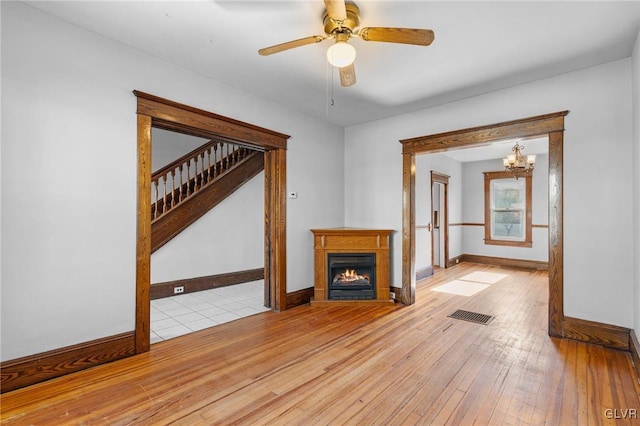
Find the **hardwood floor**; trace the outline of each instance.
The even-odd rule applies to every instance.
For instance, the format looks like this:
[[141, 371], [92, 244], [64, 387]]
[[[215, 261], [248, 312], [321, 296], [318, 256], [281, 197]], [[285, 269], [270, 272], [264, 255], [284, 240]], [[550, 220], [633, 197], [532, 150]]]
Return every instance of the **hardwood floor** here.
[[[383, 307], [300, 307], [280, 313], [268, 312], [153, 345], [151, 352], [5, 394], [1, 398], [1, 424], [178, 424], [365, 424], [370, 425], [429, 424], [440, 425], [531, 424], [535, 425], [640, 424], [639, 388], [628, 353], [572, 341], [547, 337], [547, 273], [463, 263], [419, 282], [415, 305]], [[509, 276], [470, 297], [437, 292], [430, 289], [475, 271], [501, 273]], [[487, 326], [446, 317], [458, 308], [496, 316]]]

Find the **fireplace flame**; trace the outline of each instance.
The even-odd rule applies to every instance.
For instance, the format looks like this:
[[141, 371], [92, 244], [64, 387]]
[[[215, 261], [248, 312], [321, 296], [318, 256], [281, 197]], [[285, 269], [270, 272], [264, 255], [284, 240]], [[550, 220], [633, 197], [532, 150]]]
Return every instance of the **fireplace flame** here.
[[357, 274], [356, 270], [354, 269], [346, 269], [344, 273], [339, 274], [334, 278], [334, 282], [338, 281], [349, 282], [364, 280], [369, 281], [369, 277]]

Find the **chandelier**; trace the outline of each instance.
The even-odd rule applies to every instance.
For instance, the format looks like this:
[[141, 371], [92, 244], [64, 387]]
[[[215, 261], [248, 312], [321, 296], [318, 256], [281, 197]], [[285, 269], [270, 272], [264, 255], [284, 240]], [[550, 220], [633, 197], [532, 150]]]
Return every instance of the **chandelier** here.
[[524, 146], [517, 144], [511, 150], [515, 153], [503, 158], [503, 164], [507, 172], [511, 174], [517, 179], [521, 177], [531, 176], [534, 166], [536, 155], [527, 155], [525, 159], [521, 152], [524, 150]]

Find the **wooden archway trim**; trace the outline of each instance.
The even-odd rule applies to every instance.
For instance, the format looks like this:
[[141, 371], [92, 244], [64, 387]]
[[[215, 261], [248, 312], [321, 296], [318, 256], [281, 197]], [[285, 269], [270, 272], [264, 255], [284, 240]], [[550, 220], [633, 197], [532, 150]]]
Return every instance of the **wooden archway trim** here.
[[549, 142], [549, 297], [549, 335], [561, 337], [563, 333], [564, 312], [563, 305], [563, 155], [564, 119], [569, 111], [562, 111], [554, 113], [494, 124], [402, 140], [403, 152], [403, 217], [402, 240], [402, 302], [406, 304], [415, 304], [415, 155], [440, 152], [450, 150], [484, 145], [499, 140], [547, 135]]
[[151, 228], [151, 128], [155, 127], [201, 137], [215, 137], [250, 146], [264, 151], [265, 171], [265, 287], [271, 289], [265, 296], [272, 309], [278, 311], [286, 309], [286, 152], [288, 136], [274, 131], [138, 91], [134, 91], [137, 101], [137, 129], [138, 175], [136, 266], [136, 310], [135, 349], [136, 353], [147, 352], [150, 347], [150, 266], [151, 246], [150, 242]]

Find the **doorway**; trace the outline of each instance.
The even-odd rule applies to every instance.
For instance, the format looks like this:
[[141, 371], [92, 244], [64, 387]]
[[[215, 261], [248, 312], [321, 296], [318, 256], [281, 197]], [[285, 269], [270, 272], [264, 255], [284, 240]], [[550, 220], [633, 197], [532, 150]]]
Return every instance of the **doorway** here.
[[276, 132], [142, 92], [132, 91], [137, 98], [137, 139], [138, 167], [137, 180], [138, 184], [137, 207], [135, 353], [142, 353], [150, 350], [150, 326], [151, 210], [151, 128], [158, 128], [203, 138], [219, 139], [256, 148], [264, 151], [264, 221], [264, 256], [265, 304], [275, 311], [286, 310], [286, 149], [289, 136]]
[[448, 229], [448, 190], [449, 176], [431, 171], [431, 221], [432, 225], [431, 246], [431, 264], [433, 268], [435, 274], [438, 268], [447, 268], [449, 264]]
[[563, 337], [565, 322], [563, 306], [563, 160], [564, 120], [568, 110], [554, 113], [494, 124], [402, 140], [403, 209], [402, 242], [402, 283], [401, 302], [408, 305], [415, 303], [416, 280], [415, 275], [415, 158], [417, 154], [442, 152], [448, 150], [485, 145], [495, 141], [548, 135], [549, 150], [549, 203], [548, 207], [549, 227], [549, 279], [548, 332], [550, 336]]

